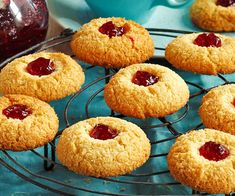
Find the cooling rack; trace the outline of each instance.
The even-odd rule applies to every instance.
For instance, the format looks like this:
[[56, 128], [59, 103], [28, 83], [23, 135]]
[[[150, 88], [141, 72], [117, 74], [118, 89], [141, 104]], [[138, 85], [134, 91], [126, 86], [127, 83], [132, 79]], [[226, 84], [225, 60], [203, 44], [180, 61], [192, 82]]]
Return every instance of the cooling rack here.
[[[62, 100], [64, 108], [59, 120], [65, 122], [53, 141], [46, 145], [41, 150], [35, 149], [24, 153], [30, 153], [30, 156], [36, 159], [41, 163], [42, 162], [45, 172], [40, 172], [26, 166], [19, 160], [14, 157], [15, 153], [2, 150], [0, 153], [0, 164], [24, 180], [49, 191], [62, 195], [94, 194], [103, 195], [116, 195], [120, 196], [131, 195], [176, 194], [194, 194], [207, 195], [207, 193], [201, 193], [184, 186], [177, 182], [170, 176], [166, 163], [166, 158], [169, 148], [177, 137], [186, 132], [193, 129], [199, 129], [203, 126], [199, 119], [192, 121], [188, 120], [197, 115], [197, 109], [200, 103], [201, 96], [216, 86], [234, 83], [233, 79], [233, 75], [204, 76], [196, 75], [192, 80], [192, 74], [179, 71], [177, 71], [185, 80], [190, 89], [190, 100], [184, 108], [177, 112], [169, 116], [163, 118], [143, 120], [139, 120], [123, 116], [112, 111], [107, 107], [104, 114], [120, 118], [125, 118], [139, 125], [146, 133], [151, 140], [152, 152], [149, 161], [143, 166], [132, 173], [120, 177], [106, 178], [82, 177], [69, 171], [58, 162], [55, 155], [56, 142], [65, 128], [70, 126], [81, 119], [78, 114], [75, 118], [71, 112], [75, 107], [79, 109], [75, 112], [85, 109], [83, 119], [99, 115], [95, 112], [94, 108], [99, 108], [99, 104], [103, 102], [103, 94], [104, 86], [117, 71], [116, 69], [105, 69], [88, 65], [84, 65], [84, 72], [89, 75], [90, 80], [83, 86], [83, 88], [73, 95]], [[29, 53], [41, 51], [52, 48], [70, 41], [73, 34], [72, 30], [67, 29], [59, 35], [34, 46], [31, 48], [16, 55], [0, 64], [0, 70], [9, 62], [19, 57]], [[165, 29], [147, 28], [151, 35], [171, 39], [181, 34], [192, 33], [188, 31], [182, 31], [170, 29]], [[72, 176], [78, 180], [74, 183], [57, 178], [64, 171], [68, 176]], [[163, 59], [159, 59], [153, 58], [149, 62], [171, 66]], [[90, 72], [96, 68], [100, 74], [93, 79]], [[83, 96], [88, 97], [85, 101], [76, 106], [77, 100]], [[211, 83], [202, 84], [203, 76], [211, 79]], [[160, 48], [156, 46], [155, 51], [165, 51], [164, 47]], [[51, 104], [56, 108], [59, 104], [56, 102]], [[88, 184], [84, 187], [84, 179]], [[96, 187], [104, 187], [100, 189]], [[234, 195], [234, 192], [229, 195]], [[112, 188], [117, 186], [119, 188]]]

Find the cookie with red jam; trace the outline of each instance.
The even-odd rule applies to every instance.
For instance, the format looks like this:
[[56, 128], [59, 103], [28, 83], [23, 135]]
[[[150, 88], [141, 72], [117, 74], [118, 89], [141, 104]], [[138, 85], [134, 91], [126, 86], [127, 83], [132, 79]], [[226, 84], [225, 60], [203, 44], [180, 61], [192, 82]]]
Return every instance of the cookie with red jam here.
[[177, 138], [176, 142], [171, 148], [169, 152], [167, 157], [168, 165], [171, 175], [178, 181], [186, 185], [191, 187], [195, 190], [212, 194], [228, 194], [235, 191], [235, 172], [234, 168], [235, 158], [235, 136], [222, 132], [212, 129], [203, 129], [205, 130], [192, 131]]
[[143, 131], [139, 127], [132, 123], [117, 118], [109, 117], [100, 117], [96, 118], [93, 118], [82, 121], [64, 130], [59, 140], [56, 151], [59, 161], [70, 170], [83, 175], [99, 177], [116, 176], [125, 174], [131, 172], [145, 163], [148, 159], [150, 155], [150, 148], [151, 150], [150, 142]]
[[152, 57], [154, 53], [154, 45], [153, 41], [148, 32], [145, 28], [138, 24], [133, 21], [122, 19], [124, 18], [116, 18], [100, 18], [91, 20], [90, 22], [82, 26], [74, 36], [71, 43], [71, 47], [75, 55], [81, 60], [93, 65], [97, 65], [102, 66], [108, 68], [118, 68], [125, 67], [132, 64], [136, 63], [140, 63], [145, 61]]
[[168, 44], [165, 52], [165, 56], [168, 61], [176, 68], [196, 73], [203, 74], [217, 75], [218, 73], [227, 74], [235, 72], [235, 59], [233, 54], [235, 53], [235, 39], [230, 37], [218, 34], [210, 33], [193, 33], [191, 34], [183, 35], [178, 37]]
[[59, 99], [72, 94], [79, 90], [81, 86], [84, 82], [85, 77], [83, 72], [81, 66], [69, 56], [62, 53], [55, 53], [41, 52], [22, 57], [14, 60], [5, 66], [2, 70], [0, 74], [0, 91], [4, 94], [23, 94], [31, 96], [36, 97], [44, 101], [50, 101]]
[[218, 32], [223, 31], [234, 31], [235, 29], [235, 0], [196, 0], [194, 4], [192, 6], [190, 10], [190, 14], [193, 22], [195, 24], [199, 27], [206, 30]]
[[211, 90], [203, 97], [201, 105], [199, 109], [199, 113], [203, 123], [206, 127], [230, 133], [231, 134], [235, 135], [235, 84], [227, 84], [229, 85], [220, 86], [215, 88]]
[[36, 98], [31, 97], [23, 95], [15, 94], [7, 95], [0, 98], [0, 150], [4, 150], [21, 151], [33, 149], [44, 145], [53, 140], [58, 130], [59, 122], [56, 114], [52, 107], [48, 104]]
[[168, 68], [159, 65], [151, 64], [135, 64], [122, 69], [116, 74], [114, 76], [105, 87], [104, 92], [104, 97], [107, 104], [111, 109], [124, 115], [133, 117], [138, 118], [159, 117], [163, 117], [167, 115], [171, 114], [177, 111], [183, 107], [187, 102], [189, 98], [189, 91], [187, 86], [183, 79], [177, 74]]

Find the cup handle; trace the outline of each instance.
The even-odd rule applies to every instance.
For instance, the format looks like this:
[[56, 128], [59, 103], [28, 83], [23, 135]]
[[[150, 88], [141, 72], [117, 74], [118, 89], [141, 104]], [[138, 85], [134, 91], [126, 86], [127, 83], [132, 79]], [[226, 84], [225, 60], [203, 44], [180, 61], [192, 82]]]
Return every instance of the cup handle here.
[[182, 6], [191, 1], [192, 0], [165, 0], [161, 1], [157, 0], [154, 0], [152, 6], [153, 7], [155, 7], [157, 5], [161, 5], [172, 8], [176, 8]]
[[188, 2], [190, 1], [188, 0], [166, 0], [168, 8], [169, 7], [179, 7], [184, 5]]

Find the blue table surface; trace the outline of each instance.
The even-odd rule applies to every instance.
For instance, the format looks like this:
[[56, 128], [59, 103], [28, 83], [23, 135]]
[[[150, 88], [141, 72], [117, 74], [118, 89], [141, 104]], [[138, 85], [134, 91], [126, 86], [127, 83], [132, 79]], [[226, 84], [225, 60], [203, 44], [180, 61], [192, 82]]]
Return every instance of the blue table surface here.
[[[27, 168], [37, 174], [59, 180], [63, 182], [83, 188], [90, 189], [98, 191], [111, 192], [118, 194], [191, 194], [191, 189], [182, 185], [174, 186], [157, 186], [135, 185], [130, 185], [118, 183], [113, 183], [103, 180], [87, 177], [80, 176], [69, 171], [64, 166], [56, 166], [54, 170], [48, 172], [43, 170], [43, 160], [29, 151], [27, 152], [8, 152], [12, 157]], [[0, 196], [11, 195], [55, 195], [47, 190], [42, 189], [23, 180], [4, 167], [0, 165]], [[69, 108], [68, 117], [71, 124], [75, 123], [86, 118], [85, 111], [85, 105], [90, 96], [96, 91], [104, 86], [104, 81], [101, 81], [85, 91], [74, 100]], [[197, 111], [201, 100], [201, 96], [189, 100], [190, 111], [187, 116], [180, 122], [174, 125], [175, 129], [182, 133], [186, 132], [196, 126], [200, 121]], [[200, 75], [177, 70], [175, 71], [187, 81], [193, 82], [207, 88], [224, 83], [221, 79], [215, 76]], [[191, 26], [188, 29], [194, 28], [188, 19], [188, 7], [185, 7], [183, 12], [180, 10], [173, 10], [176, 15], [171, 18], [172, 22], [166, 25], [164, 16], [159, 16], [155, 19], [159, 22], [158, 28], [173, 27], [180, 24], [179, 29], [185, 29], [182, 25]], [[68, 188], [62, 187], [46, 181], [41, 180], [32, 176], [22, 170], [0, 151], [0, 158], [21, 172], [29, 177], [59, 190], [78, 195], [95, 195], [81, 191], [72, 190]], [[91, 103], [89, 107], [89, 112], [92, 117], [109, 115], [110, 111], [103, 98], [103, 94], [99, 93]], [[142, 167], [135, 171], [135, 173], [152, 172], [167, 170], [166, 157], [160, 157], [151, 159]], [[144, 129], [151, 141], [162, 140], [173, 135], [165, 128], [158, 128], [154, 129]], [[66, 98], [56, 101], [50, 103], [54, 108], [60, 119], [60, 130], [66, 127], [63, 114], [65, 106], [70, 97]], [[95, 67], [86, 71], [86, 82], [83, 87], [90, 83], [95, 79], [104, 76], [104, 69], [100, 67]], [[169, 174], [140, 178], [135, 180], [162, 182], [175, 182]], [[158, 145], [154, 145], [152, 149], [152, 154], [167, 153], [174, 140], [173, 141], [162, 143]], [[151, 125], [161, 123], [156, 119], [140, 120], [125, 118], [139, 125]], [[184, 109], [181, 110], [167, 119], [175, 119], [181, 115]], [[224, 76], [230, 81], [235, 81], [235, 74], [232, 74]], [[154, 15], [146, 26], [152, 27], [156, 25], [153, 19]], [[196, 88], [189, 85], [191, 94], [200, 91]], [[156, 8], [156, 11], [169, 11], [170, 8]], [[35, 150], [43, 155], [43, 148], [38, 148]], [[130, 180], [134, 178], [120, 177], [116, 178], [117, 179], [126, 179]], [[85, 70], [88, 65], [82, 64]], [[158, 64], [158, 58], [153, 61]], [[170, 42], [161, 38], [165, 43]], [[174, 18], [178, 18], [176, 22]]]

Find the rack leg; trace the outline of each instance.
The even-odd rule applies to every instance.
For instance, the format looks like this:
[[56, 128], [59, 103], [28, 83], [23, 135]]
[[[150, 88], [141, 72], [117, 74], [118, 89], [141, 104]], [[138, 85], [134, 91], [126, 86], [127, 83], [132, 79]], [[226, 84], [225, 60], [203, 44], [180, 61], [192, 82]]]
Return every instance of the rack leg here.
[[[47, 143], [44, 147], [44, 156], [48, 159], [50, 159], [49, 156], [49, 150], [51, 154], [51, 159], [53, 161], [55, 161], [55, 147], [54, 149], [52, 145], [51, 148], [51, 149], [50, 151]], [[44, 160], [44, 168], [47, 172], [48, 171], [52, 170], [55, 166], [55, 164], [51, 163], [50, 164], [48, 160]], [[52, 143], [55, 144], [55, 142], [53, 139]]]
[[[106, 68], [105, 69], [105, 76], [109, 75], [110, 74], [110, 70]], [[109, 82], [110, 78], [109, 77], [105, 79], [105, 84], [107, 84]]]
[[[105, 76], [109, 75], [110, 74], [110, 70], [106, 68], [105, 69]], [[110, 78], [106, 78], [105, 80], [105, 84], [107, 84], [109, 82]], [[114, 115], [115, 115], [113, 110], [111, 110], [111, 116], [114, 117]]]
[[192, 190], [192, 195], [198, 195], [199, 194], [200, 196], [200, 192], [196, 191], [197, 190]]

